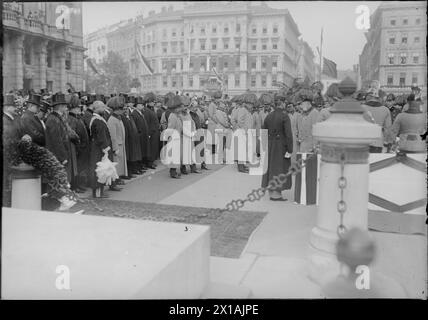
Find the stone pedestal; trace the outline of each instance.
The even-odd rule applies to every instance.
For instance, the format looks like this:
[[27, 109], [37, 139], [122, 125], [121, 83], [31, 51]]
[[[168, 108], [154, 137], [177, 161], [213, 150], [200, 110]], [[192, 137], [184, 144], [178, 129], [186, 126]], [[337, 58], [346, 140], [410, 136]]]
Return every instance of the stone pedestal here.
[[12, 201], [11, 205], [13, 208], [24, 209], [41, 210], [41, 178], [40, 173], [31, 166], [24, 163], [18, 166], [12, 167]]

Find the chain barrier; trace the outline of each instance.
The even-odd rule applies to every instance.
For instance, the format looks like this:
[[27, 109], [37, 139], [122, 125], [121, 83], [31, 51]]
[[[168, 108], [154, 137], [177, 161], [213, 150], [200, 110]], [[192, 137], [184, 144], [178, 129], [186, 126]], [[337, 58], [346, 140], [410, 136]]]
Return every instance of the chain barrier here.
[[337, 234], [341, 239], [343, 235], [347, 230], [343, 223], [344, 219], [344, 215], [347, 209], [347, 205], [345, 201], [344, 200], [344, 189], [345, 189], [347, 185], [347, 181], [345, 177], [344, 176], [344, 171], [346, 159], [345, 152], [344, 153], [343, 149], [340, 157], [341, 175], [338, 180], [338, 187], [340, 190], [340, 199], [337, 204], [337, 211], [339, 212], [340, 216], [340, 222], [337, 228]]
[[217, 209], [221, 212], [233, 211], [241, 209], [245, 204], [247, 202], [253, 202], [261, 200], [269, 189], [275, 189], [279, 188], [286, 183], [288, 179], [291, 175], [295, 175], [300, 172], [306, 165], [308, 161], [319, 154], [319, 147], [317, 146], [312, 154], [305, 159], [300, 159], [291, 165], [287, 173], [282, 173], [278, 175], [273, 177], [269, 182], [267, 187], [262, 187], [253, 190], [249, 193], [245, 199], [235, 199], [226, 204], [225, 208], [221, 209]]

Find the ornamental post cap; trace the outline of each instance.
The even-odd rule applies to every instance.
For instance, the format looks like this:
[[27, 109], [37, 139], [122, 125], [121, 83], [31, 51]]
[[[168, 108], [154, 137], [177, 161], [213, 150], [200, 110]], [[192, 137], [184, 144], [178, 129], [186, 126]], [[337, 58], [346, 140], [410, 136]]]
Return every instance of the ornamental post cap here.
[[349, 77], [347, 77], [339, 83], [338, 88], [339, 92], [345, 97], [334, 104], [330, 111], [332, 113], [346, 113], [363, 114], [365, 111], [359, 102], [351, 97], [352, 94], [354, 94], [357, 88], [356, 83]]

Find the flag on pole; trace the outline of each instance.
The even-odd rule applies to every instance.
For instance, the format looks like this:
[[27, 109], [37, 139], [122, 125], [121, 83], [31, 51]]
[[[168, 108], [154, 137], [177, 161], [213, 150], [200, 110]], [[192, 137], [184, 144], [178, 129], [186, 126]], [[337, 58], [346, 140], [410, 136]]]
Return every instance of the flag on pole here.
[[322, 73], [330, 77], [337, 79], [337, 70], [336, 63], [331, 60], [324, 58], [323, 59], [323, 68]]
[[214, 73], [219, 83], [220, 82], [222, 85], [223, 83], [223, 79], [217, 72], [215, 67], [213, 67], [212, 70]]
[[153, 75], [154, 71], [153, 70], [150, 66], [150, 65], [149, 61], [145, 58], [141, 51], [138, 41], [136, 39], [136, 51], [140, 60], [144, 66], [147, 70], [150, 75]]
[[87, 58], [86, 60], [87, 64], [92, 70], [95, 73], [101, 76], [105, 76], [105, 72], [102, 69], [102, 68], [97, 65], [92, 58]]

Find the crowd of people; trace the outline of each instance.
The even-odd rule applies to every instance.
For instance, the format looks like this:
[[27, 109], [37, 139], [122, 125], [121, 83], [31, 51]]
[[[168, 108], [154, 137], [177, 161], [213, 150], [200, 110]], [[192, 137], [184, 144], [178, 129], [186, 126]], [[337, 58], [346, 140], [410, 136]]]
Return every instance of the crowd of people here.
[[[105, 155], [113, 162], [117, 163], [116, 170], [119, 177], [107, 187], [112, 191], [121, 191], [124, 182], [155, 168], [161, 156], [162, 148], [167, 142], [161, 136], [168, 128], [178, 131], [182, 141], [188, 139], [195, 148], [202, 142], [206, 146], [198, 156], [201, 161], [195, 161], [195, 156], [183, 157], [180, 163], [169, 164], [169, 176], [175, 180], [190, 173], [198, 174], [209, 169], [205, 161], [207, 147], [212, 155], [219, 152], [218, 143], [212, 138], [219, 129], [233, 131], [255, 129], [256, 135], [260, 137], [260, 129], [268, 129], [268, 168], [262, 178], [262, 186], [266, 187], [274, 176], [287, 172], [297, 152], [307, 153], [314, 152], [317, 144], [312, 135], [312, 126], [316, 123], [328, 119], [331, 107], [342, 97], [337, 84], [331, 85], [324, 95], [319, 82], [306, 87], [300, 83], [295, 87], [273, 93], [264, 93], [259, 97], [250, 92], [230, 98], [218, 91], [201, 97], [175, 92], [162, 96], [149, 92], [142, 96], [133, 94], [112, 94], [107, 96], [82, 92], [75, 92], [50, 94], [45, 90], [35, 93], [11, 92], [3, 97], [3, 145], [12, 140], [25, 139], [52, 152], [66, 170], [71, 189], [80, 194], [91, 188], [93, 198], [107, 198], [106, 186], [98, 182], [95, 168]], [[420, 88], [414, 87], [406, 98], [380, 94], [379, 90], [358, 91], [354, 96], [366, 110], [364, 118], [382, 127], [383, 137], [369, 148], [371, 152], [392, 152], [398, 150], [406, 152], [425, 152], [426, 145], [419, 136], [426, 131], [426, 104], [421, 101]], [[291, 179], [281, 186], [269, 191], [271, 201], [282, 201], [281, 190], [291, 189]], [[248, 159], [237, 157], [233, 159], [237, 164], [237, 171], [244, 173], [249, 173]], [[205, 128], [212, 135], [194, 139], [194, 131]], [[260, 143], [256, 144], [254, 157], [260, 157]], [[187, 122], [192, 125], [188, 128], [183, 124]], [[223, 148], [227, 147], [224, 139]]]

